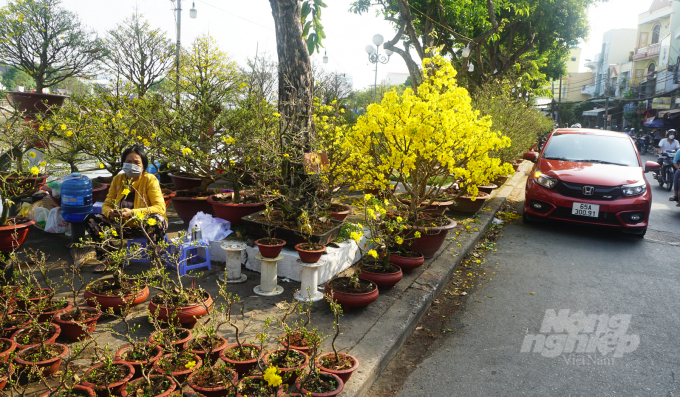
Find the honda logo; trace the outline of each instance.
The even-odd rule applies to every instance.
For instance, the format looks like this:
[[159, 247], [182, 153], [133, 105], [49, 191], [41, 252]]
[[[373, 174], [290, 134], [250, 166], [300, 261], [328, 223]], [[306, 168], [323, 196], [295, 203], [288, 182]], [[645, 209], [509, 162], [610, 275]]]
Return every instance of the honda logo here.
[[594, 194], [594, 187], [590, 186], [584, 186], [582, 189], [583, 196], [584, 195], [589, 195], [589, 196]]

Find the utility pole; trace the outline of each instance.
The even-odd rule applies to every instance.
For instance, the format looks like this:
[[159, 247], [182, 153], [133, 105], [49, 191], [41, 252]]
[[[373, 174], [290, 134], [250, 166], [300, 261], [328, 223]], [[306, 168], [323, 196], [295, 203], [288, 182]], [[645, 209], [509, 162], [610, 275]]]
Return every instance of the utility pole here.
[[562, 127], [561, 124], [561, 109], [562, 89], [562, 76], [560, 76], [559, 93], [558, 108], [557, 115], [557, 119], [558, 127]]
[[551, 91], [552, 95], [551, 108], [551, 115], [555, 120], [556, 121], [555, 109], [554, 90], [555, 86], [554, 84], [554, 80], [552, 80], [552, 87]]
[[177, 32], [176, 55], [176, 106], [178, 110], [180, 106], [180, 85], [179, 87], [180, 79], [180, 63], [181, 41], [181, 0], [177, 0], [176, 12], [177, 26]]
[[604, 125], [604, 129], [608, 129], [608, 118], [609, 102], [609, 98], [608, 96], [606, 97], [605, 108]]

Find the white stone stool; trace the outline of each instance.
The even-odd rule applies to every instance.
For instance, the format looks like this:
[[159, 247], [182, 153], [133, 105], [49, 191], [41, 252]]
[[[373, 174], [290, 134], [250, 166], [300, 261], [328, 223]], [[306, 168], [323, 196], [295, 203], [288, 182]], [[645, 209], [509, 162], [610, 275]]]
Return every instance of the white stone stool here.
[[277, 262], [285, 257], [280, 253], [276, 258], [266, 258], [259, 253], [254, 257], [261, 261], [261, 282], [259, 286], [254, 287], [254, 292], [259, 295], [264, 296], [273, 296], [280, 295], [284, 290], [281, 286], [277, 285]]
[[294, 298], [301, 301], [306, 301], [310, 300], [314, 302], [322, 300], [324, 296], [323, 293], [319, 292], [317, 288], [319, 275], [319, 268], [325, 264], [325, 260], [322, 259], [315, 263], [308, 263], [304, 262], [300, 259], [297, 259], [297, 264], [302, 267], [301, 276], [301, 286], [299, 291], [294, 294]]
[[243, 283], [247, 281], [247, 276], [241, 273], [241, 252], [246, 250], [247, 246], [245, 242], [229, 241], [221, 244], [221, 248], [226, 251], [226, 259], [225, 264], [227, 275], [227, 280], [224, 279], [224, 274], [219, 276], [220, 281], [228, 283]]

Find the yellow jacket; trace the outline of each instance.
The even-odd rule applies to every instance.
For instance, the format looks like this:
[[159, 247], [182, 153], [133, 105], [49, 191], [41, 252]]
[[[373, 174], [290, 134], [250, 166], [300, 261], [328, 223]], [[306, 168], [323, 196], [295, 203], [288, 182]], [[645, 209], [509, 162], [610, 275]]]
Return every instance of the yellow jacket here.
[[[132, 187], [135, 191], [134, 208], [132, 211], [132, 217], [134, 217], [139, 213], [157, 213], [163, 215], [167, 220], [165, 203], [163, 197], [160, 185], [156, 177], [150, 173], [144, 172], [138, 181], [132, 182]], [[124, 198], [122, 192], [125, 187], [125, 182], [129, 180], [124, 173], [120, 173], [113, 178], [109, 191], [102, 207], [102, 214], [107, 217], [110, 210], [115, 208], [118, 203]]]

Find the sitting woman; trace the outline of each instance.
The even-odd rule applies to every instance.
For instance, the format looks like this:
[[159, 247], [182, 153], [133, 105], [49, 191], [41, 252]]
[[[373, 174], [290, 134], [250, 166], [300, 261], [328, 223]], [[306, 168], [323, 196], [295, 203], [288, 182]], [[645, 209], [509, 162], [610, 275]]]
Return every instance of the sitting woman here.
[[[123, 239], [146, 237], [141, 228], [143, 227], [150, 238], [157, 243], [164, 239], [168, 226], [165, 204], [159, 182], [155, 176], [144, 171], [148, 168], [148, 158], [142, 147], [135, 145], [123, 151], [121, 158], [123, 172], [114, 177], [105, 201], [102, 207], [102, 214], [90, 214], [85, 219], [85, 227], [94, 242], [102, 243], [102, 238], [100, 234], [104, 229], [114, 228]], [[147, 218], [144, 224], [130, 219], [140, 216]], [[100, 265], [93, 271], [100, 272], [105, 271], [105, 265]], [[124, 229], [120, 230], [120, 217], [123, 221]]]

